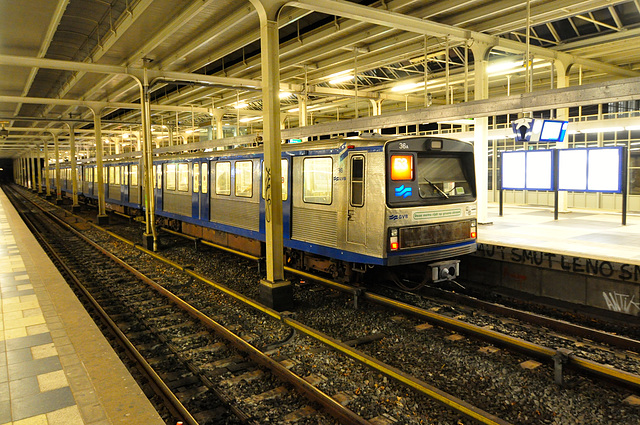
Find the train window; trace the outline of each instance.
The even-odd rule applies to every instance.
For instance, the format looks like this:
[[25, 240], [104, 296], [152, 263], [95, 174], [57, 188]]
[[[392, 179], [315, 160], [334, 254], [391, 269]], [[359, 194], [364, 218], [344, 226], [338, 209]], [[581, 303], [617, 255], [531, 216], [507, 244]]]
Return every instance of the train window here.
[[202, 163], [202, 193], [208, 193], [208, 182], [209, 178], [208, 169], [208, 163]]
[[138, 186], [138, 166], [136, 165], [132, 165], [131, 168], [131, 172], [130, 185], [133, 186]]
[[[281, 159], [281, 170], [282, 178], [281, 176], [282, 186], [282, 200], [285, 201], [288, 199], [288, 159]], [[265, 198], [266, 188], [263, 183], [262, 197]], [[265, 175], [264, 168], [264, 161], [263, 164], [263, 176]]]
[[321, 158], [305, 158], [303, 164], [303, 201], [308, 203], [325, 204], [331, 204], [332, 200], [333, 163], [332, 158], [323, 157]]
[[351, 184], [350, 188], [351, 192], [350, 195], [351, 197], [350, 202], [352, 206], [362, 207], [364, 204], [364, 167], [365, 161], [364, 156], [360, 155], [351, 157]]
[[112, 167], [107, 167], [108, 179], [108, 183], [111, 184], [115, 184], [115, 177], [114, 168]]
[[231, 191], [230, 186], [230, 176], [231, 162], [217, 162], [215, 170], [216, 190], [216, 194], [221, 195], [230, 195]]
[[237, 161], [235, 164], [235, 195], [239, 197], [252, 197], [253, 175], [253, 165], [252, 161]]
[[178, 166], [178, 191], [189, 192], [189, 163], [179, 163]]
[[200, 180], [200, 164], [198, 163], [193, 163], [193, 190], [194, 194], [199, 192]]
[[122, 167], [123, 172], [122, 173], [122, 184], [126, 186], [128, 185], [129, 166], [128, 165]]
[[465, 176], [461, 159], [458, 157], [448, 157], [418, 156], [417, 173], [419, 184], [419, 193], [421, 198], [426, 199], [438, 199], [443, 198], [447, 199], [452, 197], [469, 196], [473, 195], [470, 184]]
[[121, 167], [119, 166], [115, 166], [117, 167], [112, 167], [112, 169], [114, 176], [113, 181], [114, 179], [114, 184], [119, 185], [121, 180]]
[[167, 190], [176, 190], [176, 169], [175, 164], [167, 164], [166, 167], [166, 186], [165, 186]]

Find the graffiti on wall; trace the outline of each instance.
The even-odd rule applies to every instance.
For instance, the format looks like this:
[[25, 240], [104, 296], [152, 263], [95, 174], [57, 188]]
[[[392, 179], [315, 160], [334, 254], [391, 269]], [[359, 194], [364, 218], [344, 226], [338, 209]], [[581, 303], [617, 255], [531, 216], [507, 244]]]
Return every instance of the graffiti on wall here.
[[630, 296], [627, 294], [623, 294], [613, 291], [603, 291], [602, 296], [603, 294], [604, 299], [609, 310], [628, 314], [632, 314], [637, 313], [640, 309], [639, 303], [635, 301], [635, 296]]
[[504, 261], [526, 265], [530, 265], [549, 269], [619, 280], [624, 281], [640, 283], [640, 265], [626, 264], [622, 264], [604, 260], [591, 259], [531, 250], [525, 249], [482, 244], [478, 244], [477, 256]]

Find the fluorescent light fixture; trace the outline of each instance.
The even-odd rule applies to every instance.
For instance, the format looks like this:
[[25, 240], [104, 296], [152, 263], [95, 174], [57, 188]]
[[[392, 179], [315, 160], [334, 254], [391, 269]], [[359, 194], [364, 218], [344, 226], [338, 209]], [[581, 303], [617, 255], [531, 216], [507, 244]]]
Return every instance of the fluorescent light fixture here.
[[335, 78], [329, 81], [329, 84], [333, 85], [343, 83], [351, 80], [355, 77], [352, 75], [344, 75]]
[[130, 138], [130, 134], [126, 133], [125, 132], [122, 136], [122, 139], [126, 139], [125, 140]]
[[499, 61], [495, 61], [485, 69], [487, 73], [497, 73], [503, 71], [511, 70], [518, 67], [522, 67], [522, 60], [516, 61], [504, 60]]
[[638, 130], [640, 130], [640, 125], [632, 125], [630, 126], [626, 126], [625, 129], [629, 131]]
[[242, 102], [241, 100], [241, 102], [234, 104], [234, 108], [239, 109], [245, 108], [249, 105], [245, 102]]
[[416, 89], [420, 87], [424, 87], [424, 82], [421, 82], [417, 83], [412, 83], [402, 84], [395, 86], [391, 88], [391, 91], [395, 92], [406, 91]]
[[297, 112], [301, 109], [297, 108], [293, 108], [286, 111], [292, 113], [294, 112]]
[[353, 78], [353, 69], [350, 69], [331, 74], [325, 78], [329, 79], [328, 80], [329, 84], [339, 84], [339, 83], [347, 81]]
[[291, 97], [292, 93], [288, 92], [281, 92], [279, 93], [279, 97], [280, 99], [284, 99], [290, 97]]
[[240, 122], [247, 123], [245, 122], [250, 122], [260, 120], [263, 118], [261, 116], [257, 116], [255, 117], [247, 117], [240, 119]]

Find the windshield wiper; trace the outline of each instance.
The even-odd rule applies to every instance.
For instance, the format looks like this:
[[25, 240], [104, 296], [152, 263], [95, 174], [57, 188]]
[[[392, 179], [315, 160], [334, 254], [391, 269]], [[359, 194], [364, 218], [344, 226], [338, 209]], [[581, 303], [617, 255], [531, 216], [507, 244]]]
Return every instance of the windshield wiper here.
[[423, 177], [426, 182], [430, 184], [433, 188], [445, 198], [448, 199], [449, 197], [450, 196], [446, 193], [436, 185], [425, 177]]

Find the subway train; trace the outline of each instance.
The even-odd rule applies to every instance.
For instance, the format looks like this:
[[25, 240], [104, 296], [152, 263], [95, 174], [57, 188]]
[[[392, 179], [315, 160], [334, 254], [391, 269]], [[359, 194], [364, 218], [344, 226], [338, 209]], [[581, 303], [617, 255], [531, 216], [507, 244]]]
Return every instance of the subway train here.
[[[359, 281], [367, 271], [381, 267], [388, 270], [400, 270], [418, 263], [424, 271], [424, 281], [437, 281], [454, 278], [458, 273], [458, 257], [476, 251], [476, 192], [473, 149], [470, 143], [446, 138], [419, 136], [394, 138], [372, 135], [288, 144], [282, 144], [282, 192], [285, 254], [287, 265], [323, 272], [343, 281]], [[262, 146], [170, 156], [159, 156], [154, 159], [154, 189], [157, 223], [162, 226], [259, 256], [264, 252], [265, 230], [265, 198], [262, 186], [264, 169]], [[104, 162], [104, 183], [107, 208], [127, 214], [141, 214], [143, 199], [141, 158]], [[83, 202], [95, 203], [97, 198], [96, 163], [86, 162], [78, 164], [78, 195]], [[70, 164], [62, 164], [61, 177], [62, 190], [69, 196], [72, 188]], [[53, 170], [50, 170], [50, 185], [54, 188]]]

